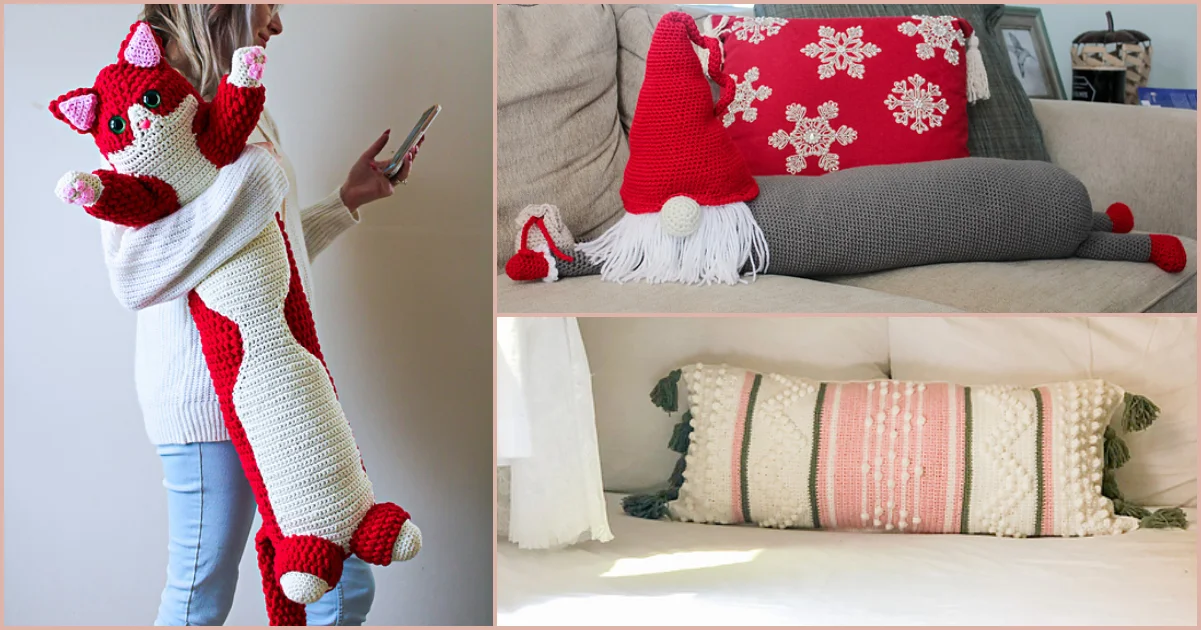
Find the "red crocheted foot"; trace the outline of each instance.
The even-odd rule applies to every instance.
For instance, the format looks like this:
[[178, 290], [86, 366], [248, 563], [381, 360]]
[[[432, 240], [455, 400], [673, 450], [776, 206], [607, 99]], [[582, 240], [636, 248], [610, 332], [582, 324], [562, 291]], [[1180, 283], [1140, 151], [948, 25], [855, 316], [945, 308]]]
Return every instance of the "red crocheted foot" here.
[[275, 573], [276, 556], [274, 546], [264, 529], [259, 529], [255, 542], [269, 623], [272, 626], [305, 626], [307, 622], [304, 605], [289, 600], [285, 594]]
[[1134, 222], [1132, 212], [1127, 204], [1121, 202], [1117, 202], [1110, 205], [1106, 212], [1110, 218], [1113, 225], [1113, 233], [1128, 233], [1133, 230]]
[[506, 274], [515, 281], [526, 281], [543, 280], [550, 275], [550, 263], [545, 255], [528, 248], [519, 251], [505, 265]]
[[1150, 261], [1165, 271], [1172, 273], [1180, 272], [1185, 268], [1187, 261], [1187, 255], [1182, 243], [1179, 238], [1170, 235], [1154, 234], [1149, 236], [1151, 241], [1151, 252]]
[[289, 536], [280, 541], [274, 569], [282, 590], [289, 600], [302, 604], [314, 603], [337, 584], [341, 576], [346, 555], [341, 547], [328, 540], [314, 536]]
[[415, 556], [420, 549], [422, 540], [421, 532], [405, 510], [393, 503], [381, 503], [375, 505], [369, 510], [351, 538], [350, 545], [352, 552], [368, 563], [385, 566], [394, 561], [405, 561]]

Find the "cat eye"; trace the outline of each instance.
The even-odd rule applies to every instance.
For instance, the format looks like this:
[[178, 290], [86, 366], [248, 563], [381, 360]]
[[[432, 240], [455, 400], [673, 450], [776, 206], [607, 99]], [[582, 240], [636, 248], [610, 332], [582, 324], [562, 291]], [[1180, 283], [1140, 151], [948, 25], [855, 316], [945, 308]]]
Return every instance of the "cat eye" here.
[[147, 107], [153, 109], [158, 107], [161, 103], [161, 94], [156, 90], [148, 90], [142, 97], [142, 103]]
[[126, 121], [120, 116], [113, 116], [109, 121], [108, 125], [111, 132], [118, 135], [122, 134], [126, 129]]

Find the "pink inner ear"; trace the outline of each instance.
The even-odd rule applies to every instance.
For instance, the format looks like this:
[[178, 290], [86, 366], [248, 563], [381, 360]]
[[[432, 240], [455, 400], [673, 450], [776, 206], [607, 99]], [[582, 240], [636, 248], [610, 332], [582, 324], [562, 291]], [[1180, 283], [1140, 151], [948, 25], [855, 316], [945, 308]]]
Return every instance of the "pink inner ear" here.
[[93, 94], [83, 94], [59, 103], [59, 110], [73, 126], [82, 131], [88, 131], [95, 121], [97, 97]]
[[124, 52], [125, 60], [135, 66], [143, 68], [152, 68], [158, 65], [161, 59], [161, 54], [156, 40], [149, 26], [144, 23], [139, 23]]

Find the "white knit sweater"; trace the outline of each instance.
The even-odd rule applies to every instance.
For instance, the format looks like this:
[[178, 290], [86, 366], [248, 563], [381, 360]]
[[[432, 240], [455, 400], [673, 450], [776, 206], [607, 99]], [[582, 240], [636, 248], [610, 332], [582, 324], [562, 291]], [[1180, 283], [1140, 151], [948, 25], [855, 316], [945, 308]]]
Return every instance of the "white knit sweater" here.
[[266, 111], [249, 143], [266, 143], [278, 153], [279, 163], [268, 150], [256, 148], [246, 151], [238, 161], [222, 169], [217, 181], [199, 198], [169, 217], [137, 230], [103, 222], [102, 240], [112, 288], [121, 304], [137, 311], [135, 382], [147, 432], [153, 444], [175, 444], [229, 440], [219, 404], [201, 349], [199, 335], [187, 305], [187, 293], [214, 269], [245, 246], [271, 222], [282, 203], [285, 223], [306, 294], [312, 296], [309, 263], [342, 232], [359, 220], [342, 202], [337, 190], [318, 203], [302, 209], [298, 206], [294, 170], [280, 148], [278, 132]]

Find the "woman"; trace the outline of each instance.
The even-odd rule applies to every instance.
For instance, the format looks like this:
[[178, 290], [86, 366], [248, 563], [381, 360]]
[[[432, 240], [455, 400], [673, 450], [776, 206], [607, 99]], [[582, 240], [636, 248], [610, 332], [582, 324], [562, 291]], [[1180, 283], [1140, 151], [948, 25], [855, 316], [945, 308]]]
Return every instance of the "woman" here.
[[[295, 175], [279, 144], [279, 133], [266, 111], [249, 142], [267, 148], [276, 160], [260, 157], [248, 171], [243, 192], [232, 203], [208, 193], [149, 229], [133, 230], [104, 222], [106, 260], [114, 292], [127, 307], [137, 310], [136, 386], [148, 434], [161, 457], [168, 496], [169, 554], [166, 584], [155, 625], [221, 625], [232, 607], [240, 561], [254, 520], [256, 504], [225, 426], [186, 301], [187, 291], [267, 226], [281, 208], [254, 200], [254, 181], [278, 178], [281, 166], [289, 187], [282, 211], [306, 293], [311, 294], [309, 262], [345, 230], [358, 222], [360, 207], [392, 194], [394, 181], [405, 182], [418, 149], [412, 149], [395, 180], [388, 180], [375, 158], [389, 140], [387, 131], [355, 162], [342, 185], [318, 203], [302, 208], [297, 202]], [[284, 31], [277, 5], [145, 5], [142, 16], [163, 40], [169, 62], [194, 84], [205, 98], [211, 100], [236, 48], [267, 43]], [[309, 625], [362, 625], [374, 599], [374, 580], [368, 565], [356, 557], [349, 558], [339, 584], [307, 609]]]

